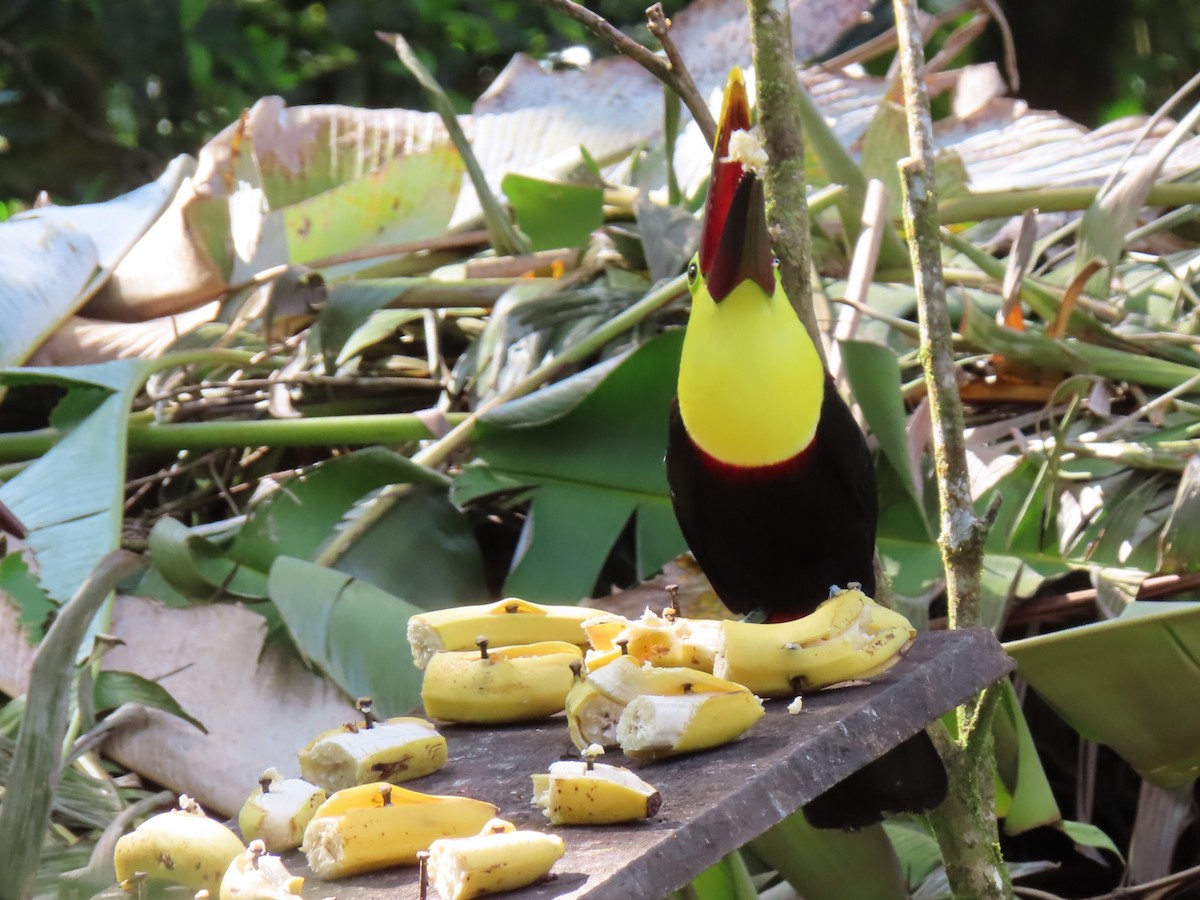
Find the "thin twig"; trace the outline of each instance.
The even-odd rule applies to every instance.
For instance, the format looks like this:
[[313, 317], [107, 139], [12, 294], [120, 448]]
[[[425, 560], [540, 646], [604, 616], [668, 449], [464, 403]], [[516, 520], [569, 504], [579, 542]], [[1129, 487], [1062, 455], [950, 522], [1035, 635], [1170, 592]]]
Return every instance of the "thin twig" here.
[[615, 28], [607, 20], [572, 0], [540, 0], [543, 5], [556, 10], [580, 22], [599, 38], [608, 42], [619, 52], [633, 59], [652, 75], [677, 93], [684, 101], [709, 145], [713, 144], [716, 134], [716, 123], [706, 104], [694, 89], [689, 97], [682, 87], [678, 71], [667, 61]]
[[[675, 79], [671, 87], [692, 112], [709, 146], [714, 144], [716, 137], [716, 124], [677, 48], [670, 36], [671, 23], [665, 14], [661, 3], [654, 3], [646, 12], [649, 30], [659, 41], [665, 52]], [[698, 108], [703, 111], [703, 117], [695, 115]]]
[[882, 181], [873, 178], [868, 184], [865, 204], [862, 215], [862, 228], [856, 243], [846, 284], [844, 305], [838, 310], [829, 353], [829, 371], [840, 385], [844, 380], [843, 363], [840, 342], [853, 339], [857, 331], [876, 268], [885, 224], [887, 197], [887, 191]]
[[1200, 883], [1200, 866], [1194, 866], [1151, 881], [1136, 885], [1118, 888], [1111, 892], [1091, 898], [1089, 900], [1129, 900], [1172, 887], [1180, 886], [1190, 883]]

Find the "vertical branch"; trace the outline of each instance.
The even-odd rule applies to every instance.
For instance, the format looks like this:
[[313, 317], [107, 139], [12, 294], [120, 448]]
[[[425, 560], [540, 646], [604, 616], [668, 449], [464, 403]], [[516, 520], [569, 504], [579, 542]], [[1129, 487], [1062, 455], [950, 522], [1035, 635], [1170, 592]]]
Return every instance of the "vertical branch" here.
[[765, 175], [768, 224], [773, 247], [779, 259], [782, 285], [824, 361], [824, 348], [812, 301], [812, 253], [807, 200], [800, 90], [793, 49], [790, 10], [787, 0], [748, 0], [756, 84], [758, 117], [769, 162]]
[[[939, 542], [945, 569], [951, 627], [970, 627], [980, 624], [979, 580], [989, 516], [977, 517], [972, 501], [963, 436], [963, 412], [956, 381], [950, 320], [946, 302], [939, 241], [931, 116], [924, 74], [923, 36], [916, 20], [917, 0], [893, 0], [899, 40], [900, 60], [911, 156], [899, 163], [903, 185], [905, 229], [914, 271], [920, 323], [920, 352], [933, 420], [933, 439], [941, 515]], [[946, 801], [929, 816], [942, 852], [950, 888], [956, 897], [1012, 898], [1012, 886], [1000, 852], [994, 800], [994, 764], [989, 718], [978, 703], [957, 709], [959, 740], [952, 740], [944, 728], [929, 729], [946, 765], [949, 787]]]
[[962, 406], [957, 386], [950, 319], [945, 296], [934, 182], [934, 154], [930, 108], [924, 77], [924, 56], [921, 32], [915, 20], [915, 1], [894, 0], [900, 45], [900, 55], [911, 156], [899, 162], [904, 192], [904, 221], [915, 278], [920, 326], [920, 351], [934, 423], [933, 440], [941, 514], [940, 546], [946, 572], [950, 627], [973, 627], [980, 624], [979, 582], [986, 525], [974, 512], [966, 456]]

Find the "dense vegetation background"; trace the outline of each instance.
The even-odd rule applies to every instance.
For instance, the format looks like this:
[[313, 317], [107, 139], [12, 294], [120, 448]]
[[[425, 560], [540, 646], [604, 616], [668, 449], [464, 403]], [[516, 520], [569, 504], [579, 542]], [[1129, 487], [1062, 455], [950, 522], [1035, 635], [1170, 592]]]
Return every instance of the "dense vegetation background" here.
[[[424, 107], [422, 94], [397, 61], [374, 37], [374, 30], [400, 31], [406, 36], [464, 112], [517, 51], [541, 56], [581, 43], [606, 53], [579, 24], [528, 0], [331, 0], [325, 3], [293, 0], [5, 0], [0, 3], [0, 217], [31, 202], [41, 189], [62, 203], [106, 198], [156, 177], [167, 159], [195, 150], [262, 95], [281, 94], [290, 104], [337, 103], [370, 107]], [[1004, 0], [1017, 45], [1022, 95], [1036, 108], [1056, 110], [1086, 125], [1156, 108], [1200, 66], [1200, 5], [1188, 0]], [[588, 5], [613, 22], [642, 29], [645, 0], [596, 0]], [[1001, 58], [999, 35], [995, 27], [969, 51], [977, 58]], [[890, 3], [884, 2], [870, 30], [890, 25]], [[682, 0], [668, 0], [668, 15], [683, 6]]]

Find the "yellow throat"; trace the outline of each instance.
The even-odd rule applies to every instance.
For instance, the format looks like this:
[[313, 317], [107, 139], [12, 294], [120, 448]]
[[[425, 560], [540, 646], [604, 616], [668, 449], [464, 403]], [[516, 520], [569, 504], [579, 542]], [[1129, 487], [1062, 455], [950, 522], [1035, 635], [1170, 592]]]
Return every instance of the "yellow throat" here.
[[763, 466], [786, 461], [808, 446], [816, 432], [824, 394], [824, 369], [811, 340], [779, 286], [769, 298], [754, 281], [743, 281], [719, 304], [713, 301], [694, 265], [689, 270], [693, 305], [683, 345], [677, 394], [684, 426], [696, 446], [723, 463], [748, 467]]

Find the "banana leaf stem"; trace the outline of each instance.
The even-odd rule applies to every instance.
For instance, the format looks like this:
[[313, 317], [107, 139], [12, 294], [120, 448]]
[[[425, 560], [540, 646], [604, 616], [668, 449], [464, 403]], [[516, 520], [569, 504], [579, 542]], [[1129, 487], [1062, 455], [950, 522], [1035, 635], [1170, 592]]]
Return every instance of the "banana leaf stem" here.
[[[233, 420], [172, 424], [159, 424], [131, 421], [128, 432], [129, 452], [200, 451], [230, 446], [269, 447], [393, 444], [429, 439], [434, 436], [418, 414], [378, 414], [370, 415], [240, 421]], [[63, 437], [63, 432], [52, 427], [30, 431], [0, 434], [0, 463], [22, 462], [42, 455]], [[453, 425], [459, 423], [466, 415], [452, 412], [446, 416]]]
[[[1064, 187], [1006, 191], [982, 191], [941, 201], [937, 208], [938, 219], [942, 225], [973, 222], [993, 218], [1017, 216], [1032, 208], [1042, 212], [1084, 211], [1091, 205], [1099, 190], [1098, 186], [1084, 187]], [[1145, 206], [1181, 206], [1200, 203], [1200, 183], [1180, 182], [1160, 182], [1151, 187]]]
[[[986, 535], [996, 511], [995, 505], [983, 517], [975, 514], [966, 459], [962, 402], [958, 391], [951, 325], [942, 266], [931, 113], [925, 75], [924, 38], [918, 21], [917, 0], [893, 0], [899, 44], [899, 56], [911, 157], [900, 161], [905, 229], [914, 273], [921, 330], [920, 353], [930, 404], [941, 523], [938, 541], [945, 570], [950, 627], [969, 627], [981, 625], [980, 579]], [[960, 736], [974, 723], [980, 723], [970, 748], [951, 739], [939, 722], [928, 729], [945, 763], [949, 787], [945, 801], [930, 814], [953, 896], [1006, 900], [1013, 897], [1011, 880], [1000, 851], [994, 792], [995, 766], [990, 728], [986, 724], [989, 709], [980, 698], [956, 710]]]

